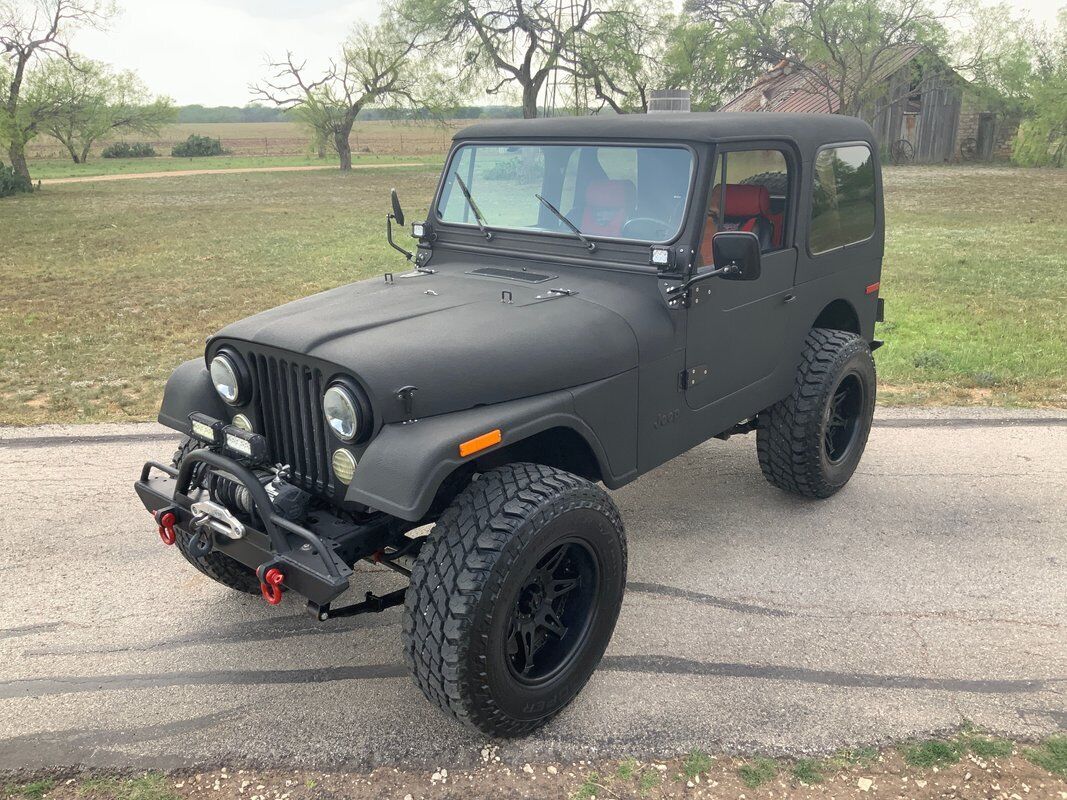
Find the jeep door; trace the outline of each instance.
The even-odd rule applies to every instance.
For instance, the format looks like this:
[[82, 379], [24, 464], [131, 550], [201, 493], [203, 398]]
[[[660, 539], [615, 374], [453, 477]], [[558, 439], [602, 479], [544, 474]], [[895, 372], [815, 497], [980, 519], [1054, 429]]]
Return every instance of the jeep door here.
[[786, 342], [797, 258], [796, 248], [792, 246], [797, 180], [797, 153], [783, 142], [719, 146], [710, 184], [699, 188], [707, 215], [697, 251], [702, 270], [711, 269], [711, 237], [721, 230], [750, 230], [761, 238], [761, 277], [751, 281], [711, 279], [694, 286], [688, 311], [686, 355], [687, 382], [686, 401], [691, 410], [701, 409], [770, 377], [788, 350]]

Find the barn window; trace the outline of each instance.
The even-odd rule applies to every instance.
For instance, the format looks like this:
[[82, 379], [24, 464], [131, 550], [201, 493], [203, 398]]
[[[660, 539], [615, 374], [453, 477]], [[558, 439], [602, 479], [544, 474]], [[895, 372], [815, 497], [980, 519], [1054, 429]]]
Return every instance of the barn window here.
[[809, 237], [810, 250], [814, 255], [868, 239], [875, 231], [876, 202], [873, 155], [868, 145], [832, 146], [821, 150], [816, 157], [813, 182], [812, 216]]

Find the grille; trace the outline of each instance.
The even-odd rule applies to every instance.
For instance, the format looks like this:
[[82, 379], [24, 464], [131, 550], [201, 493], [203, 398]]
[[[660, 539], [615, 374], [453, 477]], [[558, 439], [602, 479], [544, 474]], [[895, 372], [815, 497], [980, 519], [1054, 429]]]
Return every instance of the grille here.
[[324, 378], [321, 370], [271, 355], [256, 353], [249, 356], [255, 384], [257, 411], [271, 450], [271, 461], [290, 465], [292, 482], [311, 492], [328, 495], [333, 493], [334, 487], [328, 461], [326, 434], [320, 408]]

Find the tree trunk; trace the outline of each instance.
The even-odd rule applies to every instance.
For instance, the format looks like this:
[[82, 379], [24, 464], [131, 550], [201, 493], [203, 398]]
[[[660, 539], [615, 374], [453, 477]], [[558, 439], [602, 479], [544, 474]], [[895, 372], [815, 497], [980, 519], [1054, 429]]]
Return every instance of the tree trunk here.
[[83, 164], [87, 163], [90, 153], [92, 142], [90, 141], [84, 145], [81, 155], [81, 163]]
[[350, 171], [352, 168], [352, 159], [351, 146], [349, 140], [349, 136], [351, 129], [351, 125], [347, 125], [341, 130], [337, 131], [334, 136], [334, 143], [339, 156], [341, 171]]
[[538, 118], [538, 107], [537, 103], [540, 87], [540, 83], [530, 83], [523, 85], [523, 93], [522, 97], [523, 113], [524, 118], [529, 119]]
[[26, 160], [23, 143], [13, 142], [9, 145], [8, 153], [10, 165], [16, 173], [24, 178], [28, 181], [31, 179]]

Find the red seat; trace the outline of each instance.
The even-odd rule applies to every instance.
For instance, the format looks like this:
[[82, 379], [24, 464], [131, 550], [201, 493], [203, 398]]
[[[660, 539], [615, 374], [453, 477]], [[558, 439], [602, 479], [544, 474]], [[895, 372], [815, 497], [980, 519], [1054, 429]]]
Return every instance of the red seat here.
[[[780, 223], [776, 224], [771, 208], [769, 191], [766, 186], [754, 184], [726, 184], [726, 210], [717, 226], [714, 216], [708, 216], [701, 245], [701, 253], [704, 265], [712, 263], [712, 237], [720, 230], [737, 230], [755, 233], [760, 238], [761, 250], [768, 250], [780, 245]], [[713, 188], [709, 209], [717, 215], [721, 199], [721, 184]]]
[[599, 236], [616, 237], [620, 235], [624, 224], [630, 218], [635, 203], [636, 191], [632, 181], [602, 179], [592, 181], [587, 185], [579, 229], [584, 233]]

